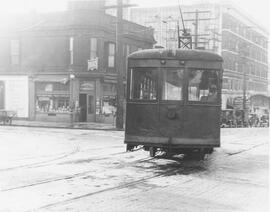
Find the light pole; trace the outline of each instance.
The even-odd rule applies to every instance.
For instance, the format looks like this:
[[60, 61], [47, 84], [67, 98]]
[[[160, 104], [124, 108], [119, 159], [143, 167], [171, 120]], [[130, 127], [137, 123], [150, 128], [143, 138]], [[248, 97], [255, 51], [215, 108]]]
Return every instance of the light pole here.
[[70, 109], [70, 119], [71, 127], [73, 127], [74, 117], [73, 118], [74, 114], [74, 111], [75, 107], [73, 99], [73, 80], [75, 79], [75, 75], [72, 73], [71, 72], [69, 76], [70, 82], [70, 97], [69, 101]]

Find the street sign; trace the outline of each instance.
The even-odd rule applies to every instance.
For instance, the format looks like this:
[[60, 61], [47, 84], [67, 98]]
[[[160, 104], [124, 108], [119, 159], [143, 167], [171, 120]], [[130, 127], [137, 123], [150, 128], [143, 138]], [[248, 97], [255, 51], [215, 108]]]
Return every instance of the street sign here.
[[93, 71], [98, 69], [98, 58], [93, 59], [89, 60], [88, 61], [88, 69], [86, 70], [90, 71]]

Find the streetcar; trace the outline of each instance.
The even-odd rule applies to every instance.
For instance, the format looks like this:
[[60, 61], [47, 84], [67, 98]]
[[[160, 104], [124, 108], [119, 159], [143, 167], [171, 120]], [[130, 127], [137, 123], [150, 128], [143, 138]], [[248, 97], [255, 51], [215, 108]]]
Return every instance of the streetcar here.
[[174, 50], [164, 49], [139, 50], [133, 53], [128, 56], [127, 75], [127, 89], [125, 138], [124, 142], [126, 146], [127, 151], [131, 151], [140, 146], [150, 153], [150, 157], [154, 157], [158, 151], [162, 151], [173, 154], [194, 154], [202, 157], [206, 154], [212, 153], [214, 147], [220, 147], [220, 126], [222, 76], [223, 72], [222, 66], [223, 58], [217, 54], [202, 50], [188, 50], [178, 49]]

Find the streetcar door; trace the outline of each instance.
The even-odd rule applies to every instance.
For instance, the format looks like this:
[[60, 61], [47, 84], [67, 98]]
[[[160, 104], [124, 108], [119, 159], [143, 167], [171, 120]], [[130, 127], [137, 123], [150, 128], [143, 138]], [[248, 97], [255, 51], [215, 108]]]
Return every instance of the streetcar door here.
[[182, 67], [180, 68], [161, 68], [160, 73], [160, 90], [159, 121], [159, 132], [161, 137], [166, 137], [170, 140], [175, 137], [180, 137], [183, 133], [184, 102], [184, 97], [183, 93], [184, 89], [184, 68]]
[[158, 132], [158, 100], [157, 95], [158, 83], [158, 68], [149, 68], [138, 67], [129, 69], [129, 75], [128, 88], [129, 96], [127, 104], [126, 129], [126, 133], [130, 135], [139, 136], [144, 136], [153, 137], [157, 136]]

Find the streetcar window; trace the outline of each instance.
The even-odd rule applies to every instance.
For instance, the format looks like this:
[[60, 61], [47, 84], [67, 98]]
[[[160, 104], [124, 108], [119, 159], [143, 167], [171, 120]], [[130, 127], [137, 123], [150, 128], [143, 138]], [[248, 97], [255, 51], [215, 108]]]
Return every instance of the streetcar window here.
[[130, 99], [137, 100], [156, 100], [157, 98], [157, 69], [131, 69], [131, 73], [130, 80], [131, 78], [130, 89]]
[[215, 102], [216, 103], [218, 99], [217, 96], [218, 80], [217, 71], [211, 70], [189, 70], [189, 78], [188, 93], [188, 97], [189, 101], [211, 102]]
[[162, 71], [163, 75], [162, 80], [162, 100], [181, 100], [183, 99], [182, 94], [183, 83], [184, 75], [184, 69], [163, 69]]

